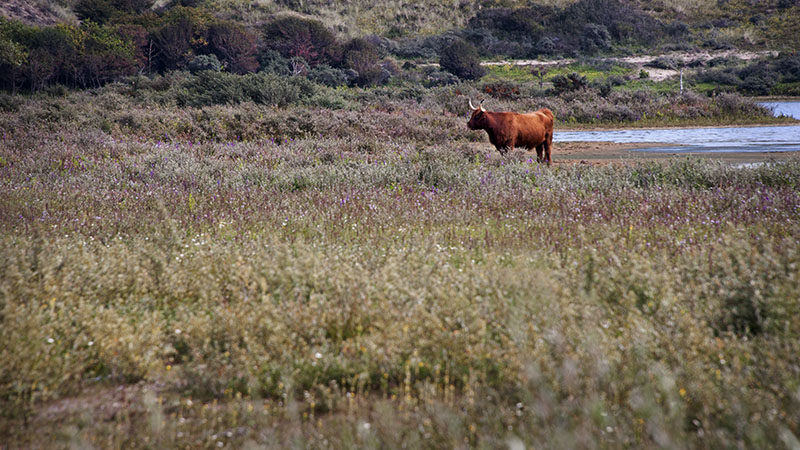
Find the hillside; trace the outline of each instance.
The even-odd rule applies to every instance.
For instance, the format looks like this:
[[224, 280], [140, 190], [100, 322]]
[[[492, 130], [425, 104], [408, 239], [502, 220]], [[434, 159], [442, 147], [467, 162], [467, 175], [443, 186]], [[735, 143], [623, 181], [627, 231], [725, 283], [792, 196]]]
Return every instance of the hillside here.
[[[594, 15], [610, 12], [606, 1], [546, 0], [531, 2], [512, 0], [492, 2], [484, 0], [426, 0], [422, 1], [400, 0], [350, 0], [333, 2], [329, 0], [155, 0], [6, 0], [0, 7], [0, 16], [38, 25], [50, 25], [61, 22], [74, 22], [86, 6], [109, 5], [123, 9], [132, 5], [148, 5], [150, 10], [158, 12], [180, 5], [202, 8], [221, 18], [230, 19], [249, 26], [259, 26], [278, 13], [295, 12], [315, 18], [336, 32], [350, 37], [374, 34], [394, 39], [434, 35], [470, 27], [470, 20], [483, 12], [501, 9], [522, 10], [544, 8], [561, 11], [573, 8], [580, 2]], [[755, 2], [744, 0], [715, 1], [711, 0], [644, 1], [640, 0], [621, 0], [625, 12], [632, 14], [641, 13], [673, 28], [678, 31], [688, 31], [682, 44], [721, 48], [736, 47], [750, 49], [793, 50], [794, 37], [800, 34], [800, 3], [789, 0], [770, 0]], [[613, 18], [624, 21], [625, 14]]]
[[[424, 2], [359, 0], [341, 2], [270, 0], [41, 0], [32, 2], [13, 0], [0, 7], [0, 88], [12, 92], [37, 92], [54, 85], [81, 88], [99, 87], [138, 74], [154, 75], [177, 71], [223, 71], [242, 75], [255, 72], [302, 76], [326, 87], [385, 85], [391, 81], [429, 86], [481, 79], [486, 73], [478, 64], [501, 60], [532, 61], [580, 61], [586, 59], [612, 59], [611, 64], [632, 56], [662, 55], [642, 73], [644, 60], [622, 69], [626, 78], [609, 81], [616, 88], [638, 76], [662, 80], [653, 71], [674, 75], [682, 67], [695, 69], [705, 92], [733, 91], [748, 95], [795, 95], [800, 92], [799, 63], [793, 40], [800, 31], [800, 5], [782, 0], [770, 0], [754, 5], [740, 0], [663, 3], [632, 0], [583, 0], [532, 2], [504, 2], [428, 0]], [[700, 53], [717, 55], [735, 50], [734, 58], [699, 58]], [[445, 58], [452, 62], [438, 71], [415, 69], [433, 66]], [[744, 52], [772, 57], [742, 63]], [[544, 74], [523, 76], [529, 81]], [[688, 55], [681, 61], [669, 55]]]
[[24, 0], [4, 0], [0, 5], [0, 16], [10, 19], [20, 21], [26, 24], [33, 25], [47, 26], [59, 23], [75, 23], [77, 20], [73, 12], [71, 7], [53, 1], [45, 0], [34, 1]]

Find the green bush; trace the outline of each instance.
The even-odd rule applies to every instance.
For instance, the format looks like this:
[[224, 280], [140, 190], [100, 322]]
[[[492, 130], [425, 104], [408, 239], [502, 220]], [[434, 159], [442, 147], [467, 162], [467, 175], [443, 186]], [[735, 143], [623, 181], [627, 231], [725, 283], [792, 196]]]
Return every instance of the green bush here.
[[303, 77], [287, 77], [264, 73], [259, 73], [255, 74], [251, 74], [241, 77], [244, 93], [252, 101], [259, 104], [283, 106], [300, 102], [313, 96], [317, 89], [314, 83]]
[[220, 72], [222, 69], [222, 65], [214, 54], [207, 55], [199, 55], [189, 62], [188, 67], [187, 67], [191, 73], [195, 74], [202, 71]]
[[471, 44], [463, 40], [457, 38], [442, 49], [439, 62], [441, 67], [451, 73], [463, 79], [471, 80], [478, 79], [485, 75], [486, 71], [480, 66], [480, 62], [476, 48]]
[[283, 106], [299, 102], [312, 96], [316, 91], [315, 84], [303, 77], [289, 77], [261, 72], [256, 74], [238, 75], [222, 72], [204, 71], [183, 82], [177, 90], [176, 99], [179, 106], [186, 106], [199, 107], [213, 105], [237, 104], [242, 102], [249, 101], [259, 104]]
[[346, 85], [353, 81], [348, 75], [346, 71], [322, 64], [310, 69], [308, 75], [308, 79], [320, 84], [330, 87], [336, 87]]

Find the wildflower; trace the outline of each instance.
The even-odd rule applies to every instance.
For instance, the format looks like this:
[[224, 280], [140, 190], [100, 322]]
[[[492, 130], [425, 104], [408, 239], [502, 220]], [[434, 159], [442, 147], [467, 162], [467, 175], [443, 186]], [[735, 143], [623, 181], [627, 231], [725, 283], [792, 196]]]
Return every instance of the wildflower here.
[[175, 334], [177, 335], [179, 335], [183, 332], [179, 329], [175, 329]]
[[315, 356], [316, 359], [320, 359], [322, 356], [323, 355], [319, 352], [316, 352], [314, 356]]
[[54, 339], [52, 338], [47, 338], [47, 342], [51, 344], [54, 343]]

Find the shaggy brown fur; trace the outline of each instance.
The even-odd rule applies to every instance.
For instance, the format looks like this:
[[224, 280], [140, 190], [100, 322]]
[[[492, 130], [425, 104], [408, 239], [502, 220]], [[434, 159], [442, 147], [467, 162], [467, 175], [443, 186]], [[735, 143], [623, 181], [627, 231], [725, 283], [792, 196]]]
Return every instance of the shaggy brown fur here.
[[467, 125], [469, 129], [476, 130], [482, 129], [487, 131], [490, 141], [502, 155], [516, 147], [522, 147], [528, 149], [536, 149], [538, 162], [550, 163], [553, 133], [554, 115], [549, 109], [543, 108], [533, 113], [523, 114], [508, 112], [493, 112], [487, 111], [482, 107], [473, 108], [473, 112]]

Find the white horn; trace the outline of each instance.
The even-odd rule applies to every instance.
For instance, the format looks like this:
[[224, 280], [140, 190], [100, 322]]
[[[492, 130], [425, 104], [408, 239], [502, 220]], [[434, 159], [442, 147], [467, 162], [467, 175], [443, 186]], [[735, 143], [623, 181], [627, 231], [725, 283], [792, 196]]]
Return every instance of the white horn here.
[[479, 108], [474, 107], [471, 101], [471, 99], [469, 99], [469, 106], [471, 110], [475, 110]]
[[486, 110], [482, 105], [482, 104], [484, 100], [481, 100], [480, 105], [479, 103], [479, 107], [482, 112], [486, 112]]

